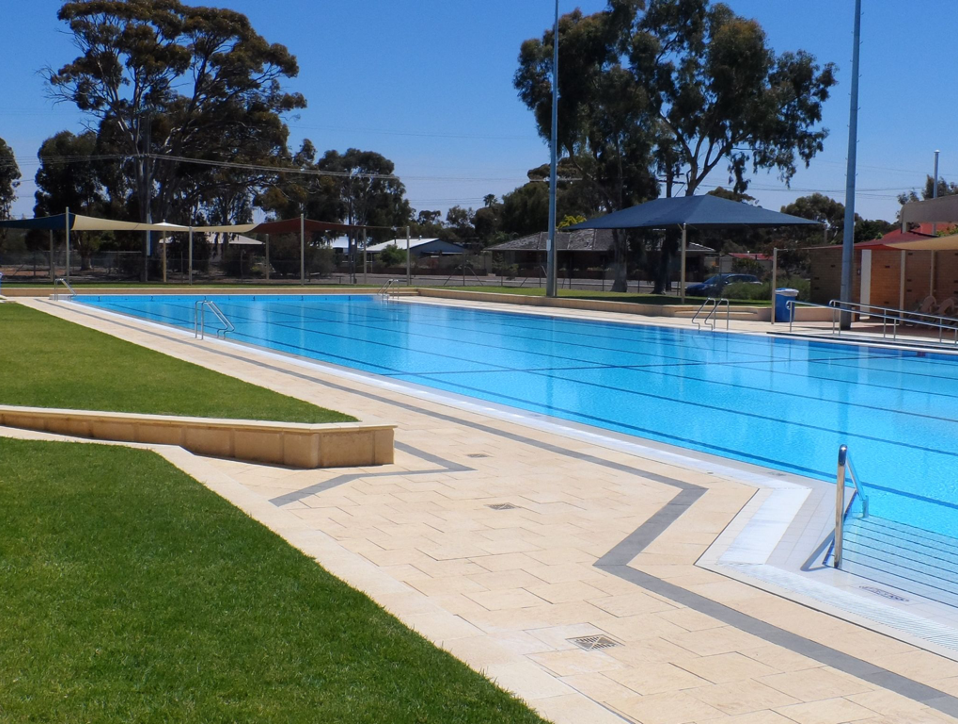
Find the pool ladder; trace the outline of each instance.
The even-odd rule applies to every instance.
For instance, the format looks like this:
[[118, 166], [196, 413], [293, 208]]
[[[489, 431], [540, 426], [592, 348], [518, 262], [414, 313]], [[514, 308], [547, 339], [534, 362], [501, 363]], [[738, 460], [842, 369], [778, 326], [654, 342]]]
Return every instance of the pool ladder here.
[[210, 300], [198, 300], [194, 306], [194, 338], [204, 339], [205, 335], [205, 311], [209, 310], [218, 320], [221, 323], [222, 327], [216, 329], [216, 337], [224, 340], [227, 333], [235, 331], [235, 327], [231, 322], [214, 302]]
[[[835, 524], [835, 533], [833, 547], [833, 568], [841, 568], [844, 538], [844, 523], [856, 496], [860, 497], [862, 501], [863, 518], [867, 518], [869, 513], [868, 500], [856, 475], [846, 445], [841, 445], [839, 449], [836, 483]], [[846, 508], [845, 501], [845, 485], [846, 477], [851, 479], [855, 490]]]
[[383, 297], [389, 297], [392, 285], [397, 283], [401, 280], [395, 279], [388, 279], [380, 288], [377, 294]]
[[54, 282], [53, 293], [53, 301], [59, 301], [58, 284], [61, 284], [69, 290], [71, 300], [77, 296], [75, 291], [66, 279], [61, 277], [62, 278], [56, 278]]
[[[691, 322], [699, 329], [710, 326], [713, 331], [716, 329], [717, 321], [716, 314], [721, 306], [724, 305], [726, 309], [726, 329], [730, 328], [730, 301], [726, 298], [715, 298], [709, 297], [699, 307], [691, 319]], [[708, 310], [701, 322], [698, 321], [699, 315]]]

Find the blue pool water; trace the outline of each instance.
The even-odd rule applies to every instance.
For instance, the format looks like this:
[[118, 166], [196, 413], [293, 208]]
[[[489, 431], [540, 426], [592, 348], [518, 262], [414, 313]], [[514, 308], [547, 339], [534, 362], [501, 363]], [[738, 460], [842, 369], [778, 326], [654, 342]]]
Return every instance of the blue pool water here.
[[[846, 442], [871, 496], [871, 510], [875, 515], [958, 537], [958, 357], [799, 340], [557, 318], [387, 301], [374, 296], [218, 296], [212, 297], [237, 328], [230, 338], [427, 386], [833, 482], [838, 446]], [[85, 304], [191, 329], [195, 296], [80, 296], [75, 299]]]

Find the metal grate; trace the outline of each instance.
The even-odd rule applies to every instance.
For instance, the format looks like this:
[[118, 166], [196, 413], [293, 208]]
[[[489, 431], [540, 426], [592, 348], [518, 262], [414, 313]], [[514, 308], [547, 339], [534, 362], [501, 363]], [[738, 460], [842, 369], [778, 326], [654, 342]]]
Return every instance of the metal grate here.
[[567, 640], [584, 650], [595, 650], [621, 646], [622, 644], [604, 635], [591, 635], [589, 636], [574, 637]]
[[910, 601], [906, 598], [880, 588], [869, 586], [860, 586], [860, 589], [870, 592], [890, 600], [902, 602], [907, 602]]
[[489, 504], [488, 507], [495, 510], [507, 510], [520, 508], [510, 503], [501, 503], [499, 504]]
[[472, 458], [485, 458], [489, 457], [489, 454], [479, 453], [475, 453], [471, 454], [467, 454], [467, 457]]

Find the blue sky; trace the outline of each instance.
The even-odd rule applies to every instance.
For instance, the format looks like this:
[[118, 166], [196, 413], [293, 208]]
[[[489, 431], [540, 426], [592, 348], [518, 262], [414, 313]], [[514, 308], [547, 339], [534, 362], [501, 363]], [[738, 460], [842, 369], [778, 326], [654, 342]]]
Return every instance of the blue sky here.
[[[354, 147], [378, 151], [394, 161], [414, 209], [445, 209], [455, 204], [477, 207], [486, 193], [504, 194], [524, 182], [526, 170], [548, 161], [548, 148], [536, 134], [532, 117], [517, 98], [511, 82], [521, 41], [540, 34], [552, 22], [553, 0], [209, 0], [247, 14], [256, 29], [270, 41], [283, 43], [299, 58], [300, 76], [287, 84], [305, 95], [310, 106], [289, 121], [294, 146], [308, 136], [320, 150]], [[953, 0], [864, 0], [857, 209], [866, 217], [895, 218], [895, 191], [920, 186], [932, 168], [933, 150], [941, 148], [941, 175], [958, 180], [958, 148], [953, 131], [958, 111], [958, 70], [951, 56], [958, 16], [958, 3]], [[760, 21], [775, 51], [804, 49], [839, 66], [839, 85], [826, 105], [824, 124], [831, 132], [823, 153], [794, 177], [790, 191], [772, 174], [758, 174], [751, 191], [765, 207], [775, 208], [813, 190], [844, 200], [853, 0], [728, 0], [734, 11]], [[32, 0], [16, 13], [6, 13], [0, 37], [4, 50], [0, 81], [5, 101], [0, 108], [0, 134], [14, 149], [24, 177], [14, 213], [31, 215], [38, 147], [45, 138], [63, 129], [81, 130], [81, 114], [47, 99], [39, 69], [60, 66], [76, 54], [56, 15], [60, 0]], [[559, 1], [562, 13], [579, 7], [586, 13], [603, 9], [605, 0]], [[721, 166], [708, 179], [706, 187], [728, 184]]]

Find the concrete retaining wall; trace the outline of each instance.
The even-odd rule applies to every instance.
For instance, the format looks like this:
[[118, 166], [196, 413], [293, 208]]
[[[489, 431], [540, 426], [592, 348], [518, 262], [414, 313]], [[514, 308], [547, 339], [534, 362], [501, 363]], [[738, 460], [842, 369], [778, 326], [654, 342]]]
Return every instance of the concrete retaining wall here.
[[186, 417], [11, 406], [0, 406], [0, 425], [101, 440], [176, 445], [200, 455], [303, 468], [352, 467], [391, 464], [394, 460], [394, 426], [356, 423], [308, 424]]

